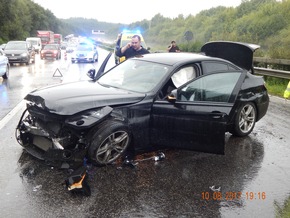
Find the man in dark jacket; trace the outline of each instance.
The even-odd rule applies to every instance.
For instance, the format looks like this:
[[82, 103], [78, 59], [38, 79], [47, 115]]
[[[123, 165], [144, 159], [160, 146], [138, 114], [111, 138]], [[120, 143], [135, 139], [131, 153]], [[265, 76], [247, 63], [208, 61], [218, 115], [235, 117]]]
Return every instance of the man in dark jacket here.
[[169, 45], [167, 49], [168, 51], [169, 52], [180, 52], [180, 50], [178, 46], [177, 46], [175, 41], [172, 41], [170, 45], [170, 47]]
[[126, 60], [127, 59], [131, 57], [132, 57], [149, 53], [149, 51], [141, 46], [141, 37], [138, 35], [134, 35], [131, 40], [131, 42], [121, 48], [116, 51], [116, 55], [119, 57], [125, 56]]

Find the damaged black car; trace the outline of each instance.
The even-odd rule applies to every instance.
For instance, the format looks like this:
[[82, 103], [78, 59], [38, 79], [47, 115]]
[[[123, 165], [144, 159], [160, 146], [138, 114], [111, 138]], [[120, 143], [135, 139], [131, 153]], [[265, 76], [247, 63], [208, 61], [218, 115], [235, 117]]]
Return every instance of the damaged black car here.
[[187, 149], [197, 151], [223, 154], [225, 146], [225, 133], [229, 132], [237, 136], [246, 136], [251, 133], [255, 125], [267, 112], [269, 99], [263, 78], [254, 74], [253, 65], [253, 53], [259, 46], [250, 44], [231, 42], [210, 42], [203, 46], [200, 54], [188, 53], [153, 53], [129, 59], [107, 71], [103, 72], [109, 57], [105, 60], [99, 71], [89, 70], [90, 80], [61, 84], [43, 88], [33, 91], [26, 96], [27, 106], [16, 128], [16, 139], [28, 153], [53, 165], [57, 165], [62, 168], [68, 168], [77, 163], [82, 163], [85, 159], [99, 166], [111, 164], [128, 153], [133, 154], [167, 148]]

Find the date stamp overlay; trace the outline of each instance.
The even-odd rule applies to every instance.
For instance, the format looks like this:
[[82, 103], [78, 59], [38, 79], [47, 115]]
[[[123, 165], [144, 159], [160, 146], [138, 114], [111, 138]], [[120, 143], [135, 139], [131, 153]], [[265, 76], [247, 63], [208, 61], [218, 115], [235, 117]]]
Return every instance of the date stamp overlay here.
[[243, 200], [247, 200], [251, 201], [258, 200], [265, 200], [266, 198], [266, 192], [256, 192], [250, 191], [240, 192], [236, 192], [228, 191], [230, 192], [212, 191], [211, 191], [200, 192], [201, 200], [212, 201], [226, 201]]

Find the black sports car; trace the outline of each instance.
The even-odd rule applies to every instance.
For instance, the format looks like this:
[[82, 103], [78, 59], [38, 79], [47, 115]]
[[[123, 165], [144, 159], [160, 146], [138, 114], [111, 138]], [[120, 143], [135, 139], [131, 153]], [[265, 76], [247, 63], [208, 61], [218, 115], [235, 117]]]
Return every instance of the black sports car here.
[[238, 136], [245, 136], [251, 133], [256, 123], [266, 114], [269, 102], [269, 98], [262, 77], [254, 75], [252, 66], [253, 52], [260, 46], [249, 44], [230, 42], [209, 42], [202, 47], [203, 54], [183, 53], [153, 53], [129, 59], [104, 73], [103, 70], [110, 55], [106, 58], [99, 71], [91, 70], [87, 73], [92, 80], [68, 83], [42, 88], [32, 92], [26, 96], [27, 106], [17, 126], [16, 135], [18, 141], [30, 154], [51, 164], [65, 168], [87, 159], [97, 165], [111, 164], [126, 153], [149, 151], [165, 148], [178, 148], [220, 154], [224, 154], [225, 133], [229, 132]]

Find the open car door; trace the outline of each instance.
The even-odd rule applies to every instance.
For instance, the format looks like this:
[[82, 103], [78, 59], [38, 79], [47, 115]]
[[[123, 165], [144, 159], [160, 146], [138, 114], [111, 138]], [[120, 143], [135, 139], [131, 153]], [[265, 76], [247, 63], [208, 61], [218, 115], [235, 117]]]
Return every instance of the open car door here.
[[225, 138], [226, 128], [234, 107], [236, 97], [240, 89], [242, 82], [245, 77], [245, 71], [235, 71], [231, 72], [215, 73], [205, 75], [197, 78], [187, 84], [172, 92], [172, 96], [176, 101], [154, 101], [152, 111], [152, 130], [151, 135], [152, 144], [165, 145], [169, 147], [186, 149], [211, 153], [224, 154]]

